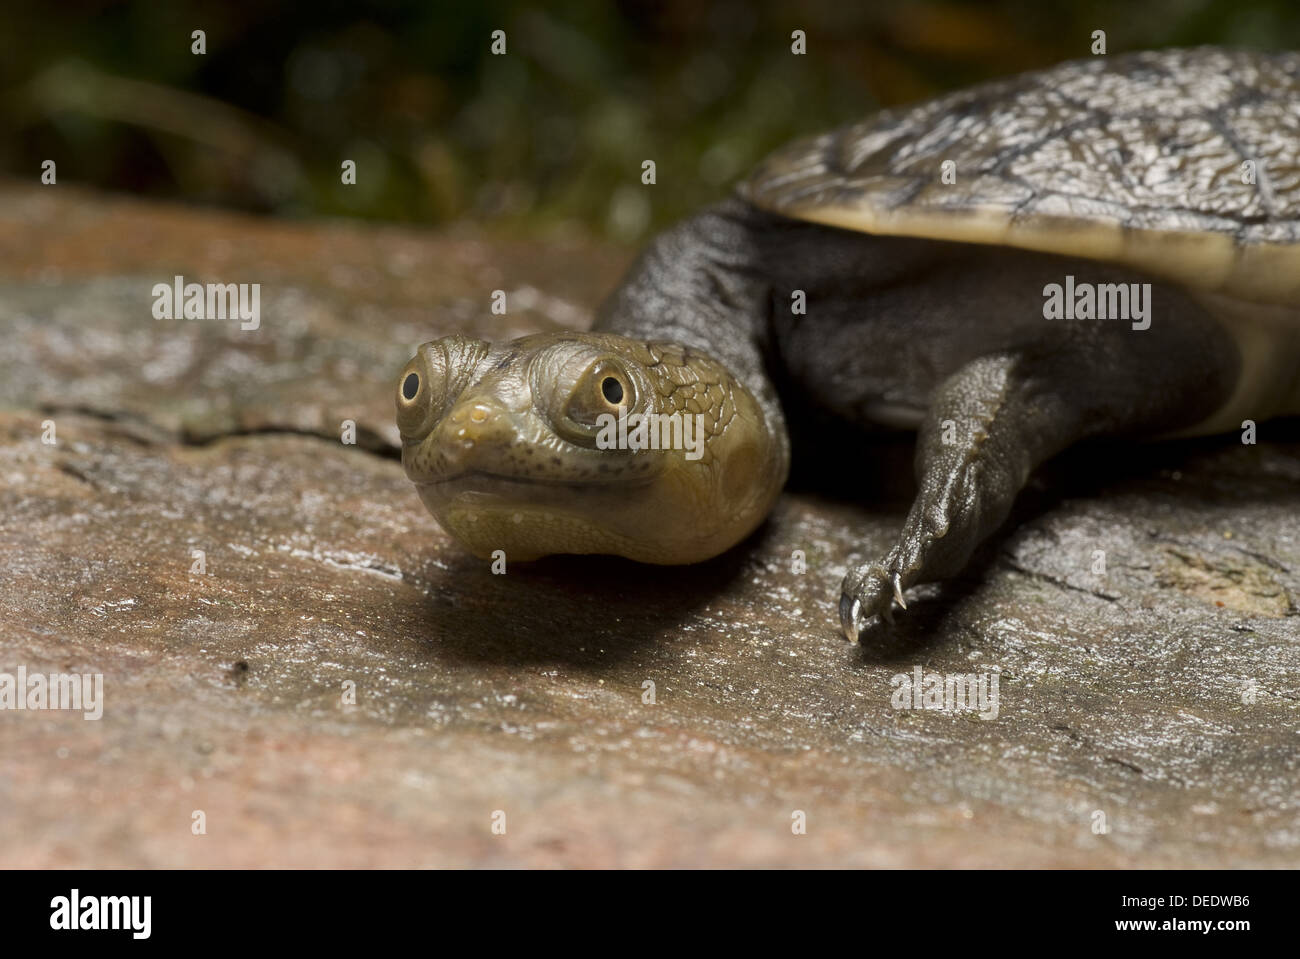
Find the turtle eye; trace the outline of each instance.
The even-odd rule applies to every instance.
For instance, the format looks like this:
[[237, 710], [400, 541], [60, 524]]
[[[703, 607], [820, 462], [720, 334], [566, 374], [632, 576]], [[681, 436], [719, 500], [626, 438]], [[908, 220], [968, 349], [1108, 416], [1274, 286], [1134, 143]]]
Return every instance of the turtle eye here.
[[398, 428], [404, 443], [422, 440], [430, 433], [468, 386], [479, 380], [481, 369], [491, 351], [490, 343], [453, 334], [421, 345], [397, 377], [393, 397], [395, 402]]
[[588, 356], [577, 355], [550, 383], [538, 383], [534, 388], [548, 398], [546, 414], [559, 434], [574, 442], [583, 443], [592, 440], [610, 419], [616, 420], [637, 410], [641, 392], [626, 365], [616, 357], [605, 356], [593, 360]]
[[403, 436], [423, 436], [440, 414], [442, 403], [436, 394], [445, 390], [444, 381], [436, 368], [418, 355], [401, 375], [397, 383], [396, 400], [398, 427]]
[[601, 387], [602, 394], [607, 401], [612, 405], [616, 406], [622, 401], [625, 392], [621, 382], [616, 378], [612, 376], [607, 376], [603, 379]]
[[413, 401], [416, 397], [419, 391], [421, 383], [419, 375], [415, 372], [411, 372], [405, 378], [403, 382], [402, 391], [403, 398], [407, 401]]
[[618, 416], [631, 396], [631, 389], [625, 385], [628, 381], [623, 371], [607, 360], [596, 364], [581, 377], [570, 395], [565, 414], [573, 422], [585, 427], [598, 425], [600, 417], [609, 415]]

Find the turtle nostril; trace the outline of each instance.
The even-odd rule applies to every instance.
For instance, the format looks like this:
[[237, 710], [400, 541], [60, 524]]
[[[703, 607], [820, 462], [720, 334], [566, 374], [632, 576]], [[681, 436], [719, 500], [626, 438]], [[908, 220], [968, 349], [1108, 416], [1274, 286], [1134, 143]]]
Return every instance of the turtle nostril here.
[[411, 371], [403, 381], [402, 390], [403, 397], [408, 401], [413, 400], [416, 396], [420, 387], [420, 379], [417, 373]]
[[443, 434], [450, 443], [468, 449], [480, 444], [492, 446], [508, 444], [514, 436], [511, 418], [505, 410], [493, 403], [480, 400], [459, 404], [448, 416], [442, 428]]

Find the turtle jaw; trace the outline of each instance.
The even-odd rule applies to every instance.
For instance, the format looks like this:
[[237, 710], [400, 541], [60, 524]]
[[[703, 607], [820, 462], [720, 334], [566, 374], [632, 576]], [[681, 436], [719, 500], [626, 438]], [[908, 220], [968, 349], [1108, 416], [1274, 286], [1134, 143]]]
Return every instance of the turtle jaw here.
[[608, 482], [573, 482], [513, 477], [473, 470], [447, 479], [418, 484], [418, 492], [425, 506], [447, 533], [480, 558], [527, 561], [562, 553], [601, 553], [619, 555], [645, 562], [673, 562], [660, 558], [668, 552], [644, 534], [648, 517], [655, 512], [654, 478]]

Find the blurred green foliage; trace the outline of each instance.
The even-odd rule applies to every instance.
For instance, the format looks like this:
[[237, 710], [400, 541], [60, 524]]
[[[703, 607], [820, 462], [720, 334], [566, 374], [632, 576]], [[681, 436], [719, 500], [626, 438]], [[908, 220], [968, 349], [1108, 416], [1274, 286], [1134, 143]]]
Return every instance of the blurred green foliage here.
[[[345, 215], [436, 223], [468, 217], [513, 223], [574, 220], [625, 242], [716, 197], [765, 152], [791, 137], [855, 120], [880, 106], [906, 102], [982, 79], [1088, 54], [1092, 30], [1106, 30], [1109, 51], [1212, 42], [1273, 49], [1300, 48], [1295, 0], [1091, 0], [1066, 6], [1031, 0], [923, 0], [854, 4], [840, 0], [717, 2], [694, 0], [529, 3], [498, 0], [285, 3], [112, 2], [108, 0], [4, 0], [0, 22], [0, 170], [35, 179], [44, 159], [56, 159], [61, 180], [173, 199], [288, 215]], [[340, 183], [340, 164], [348, 158], [358, 163], [357, 185]], [[657, 186], [641, 186], [641, 163], [656, 161]], [[791, 54], [791, 32], [807, 33], [807, 55]], [[206, 55], [191, 54], [191, 33], [206, 31]], [[506, 31], [506, 55], [490, 51], [494, 30]]]

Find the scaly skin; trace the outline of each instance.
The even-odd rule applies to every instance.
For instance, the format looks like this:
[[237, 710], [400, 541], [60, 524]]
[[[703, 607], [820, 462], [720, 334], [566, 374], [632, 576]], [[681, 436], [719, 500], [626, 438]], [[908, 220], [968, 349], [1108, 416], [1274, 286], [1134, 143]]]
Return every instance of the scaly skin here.
[[[499, 346], [454, 335], [424, 344], [399, 377], [396, 397], [405, 471], [442, 527], [480, 557], [502, 550], [511, 560], [529, 560], [553, 553], [605, 553], [656, 564], [684, 564], [710, 559], [749, 535], [771, 509], [789, 470], [784, 432], [773, 431], [755, 397], [719, 363], [701, 352], [670, 343], [648, 342], [606, 333], [553, 333], [525, 337]], [[599, 415], [699, 416], [700, 441], [690, 433], [670, 433], [667, 449], [598, 448]]]

